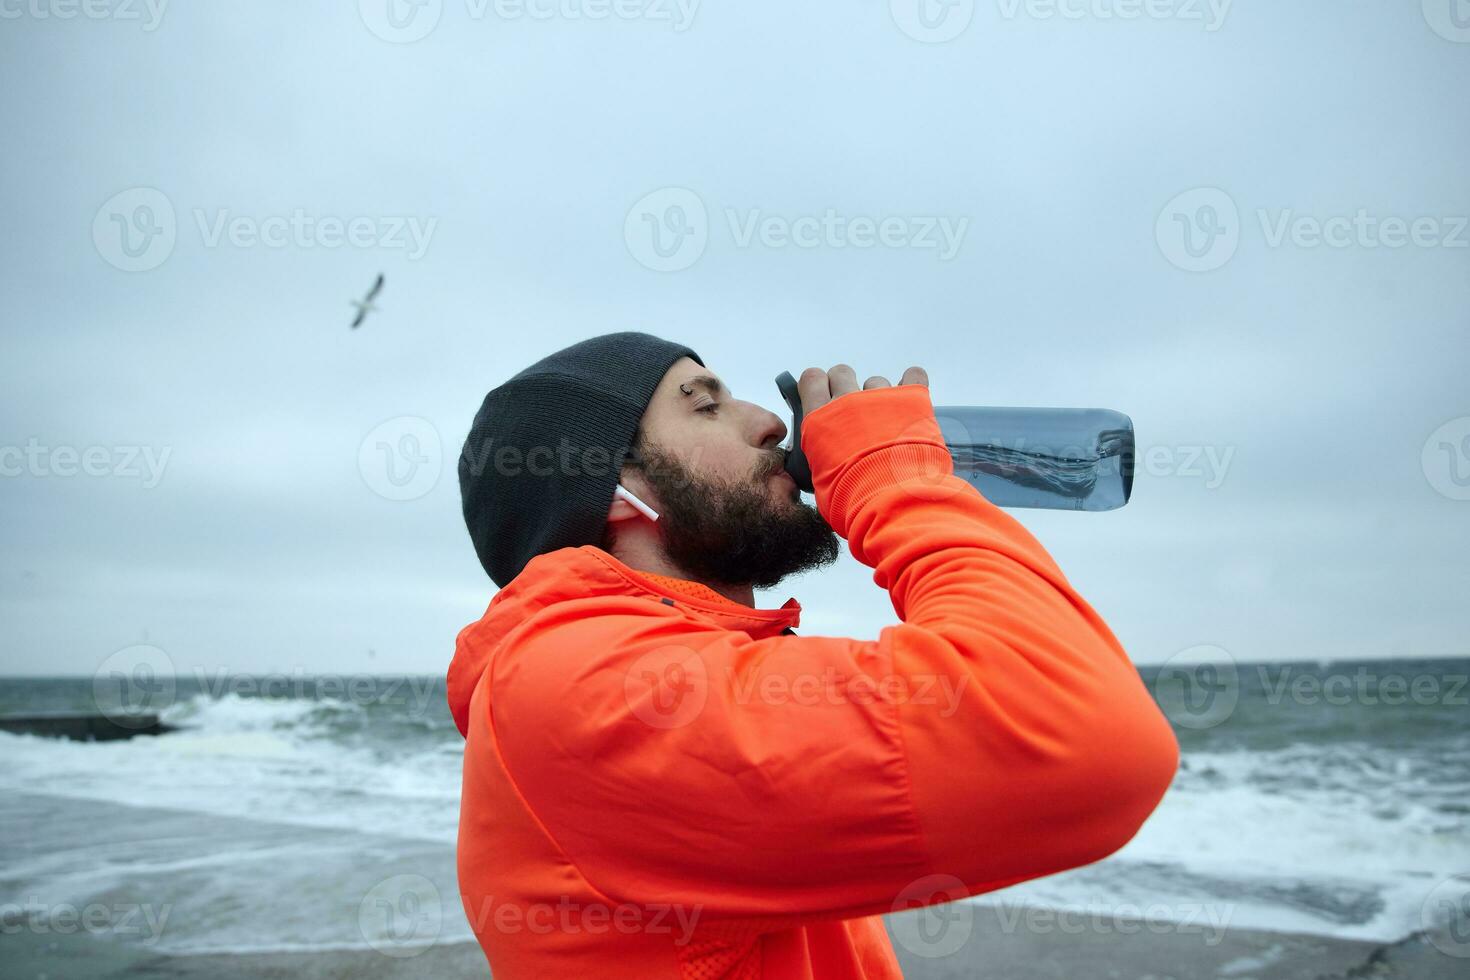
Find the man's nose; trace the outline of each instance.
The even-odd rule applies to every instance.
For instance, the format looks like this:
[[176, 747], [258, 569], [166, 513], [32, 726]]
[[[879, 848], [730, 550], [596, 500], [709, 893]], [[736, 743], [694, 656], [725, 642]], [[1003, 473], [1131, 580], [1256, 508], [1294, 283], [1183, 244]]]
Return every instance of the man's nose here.
[[750, 410], [751, 439], [754, 445], [764, 449], [774, 449], [786, 439], [787, 427], [780, 417], [767, 410], [752, 404]]

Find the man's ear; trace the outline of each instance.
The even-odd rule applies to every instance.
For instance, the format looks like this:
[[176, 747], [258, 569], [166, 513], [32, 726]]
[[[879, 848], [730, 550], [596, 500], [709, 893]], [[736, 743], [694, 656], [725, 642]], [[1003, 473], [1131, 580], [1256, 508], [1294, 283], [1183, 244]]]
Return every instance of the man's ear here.
[[[609, 507], [608, 519], [609, 523], [617, 523], [639, 517], [647, 518], [649, 515], [644, 514], [631, 502], [621, 495], [615, 495]], [[621, 485], [646, 505], [649, 505], [649, 489], [644, 482], [635, 475], [631, 475]]]
[[615, 496], [610, 506], [607, 521], [611, 523], [617, 523], [642, 516], [627, 500]]

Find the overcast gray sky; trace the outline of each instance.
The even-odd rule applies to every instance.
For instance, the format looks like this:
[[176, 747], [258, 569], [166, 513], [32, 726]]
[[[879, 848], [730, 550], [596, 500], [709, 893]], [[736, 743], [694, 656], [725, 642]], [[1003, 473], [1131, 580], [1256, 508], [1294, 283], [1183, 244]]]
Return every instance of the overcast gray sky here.
[[[429, 0], [227, 5], [1, 0], [1, 236], [0, 673], [90, 672], [113, 652], [148, 638], [182, 670], [442, 671], [458, 629], [479, 616], [492, 593], [462, 527], [453, 462], [483, 392], [549, 351], [598, 332], [642, 328], [691, 345], [741, 395], [784, 413], [772, 377], [847, 360], [865, 375], [926, 365], [937, 405], [1098, 405], [1132, 415], [1142, 451], [1132, 504], [1107, 515], [1017, 511], [1141, 663], [1212, 643], [1239, 659], [1470, 654], [1470, 236], [1469, 13], [1465, 4], [1150, 0], [756, 3]], [[759, 595], [762, 604], [801, 600], [804, 632], [873, 636], [895, 616], [867, 570], [845, 555], [841, 564]], [[380, 270], [388, 277], [376, 314], [350, 332], [351, 306]]]

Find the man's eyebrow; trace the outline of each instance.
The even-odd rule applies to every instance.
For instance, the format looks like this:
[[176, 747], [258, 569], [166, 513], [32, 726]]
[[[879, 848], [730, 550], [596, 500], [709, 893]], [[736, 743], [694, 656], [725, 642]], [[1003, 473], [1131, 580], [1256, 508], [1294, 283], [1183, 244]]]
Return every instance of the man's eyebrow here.
[[691, 388], [702, 388], [712, 396], [717, 398], [727, 393], [723, 385], [719, 379], [708, 375], [700, 375], [686, 380], [680, 387], [682, 395], [693, 395]]

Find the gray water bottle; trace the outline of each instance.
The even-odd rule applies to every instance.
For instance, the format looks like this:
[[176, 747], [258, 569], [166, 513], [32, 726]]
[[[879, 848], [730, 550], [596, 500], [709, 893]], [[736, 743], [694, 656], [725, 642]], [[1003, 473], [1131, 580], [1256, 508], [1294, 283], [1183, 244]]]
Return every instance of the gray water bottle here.
[[[1123, 507], [1131, 495], [1135, 446], [1131, 419], [1122, 413], [1104, 409], [1024, 408], [937, 406], [933, 410], [954, 463], [954, 473], [973, 485], [990, 501], [1000, 507], [1104, 511]], [[795, 377], [783, 371], [775, 380], [794, 417], [785, 468], [802, 490], [813, 491], [810, 470], [800, 445], [803, 410]]]

